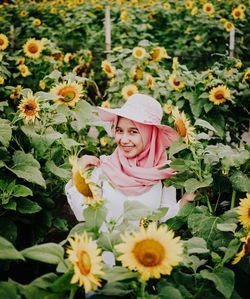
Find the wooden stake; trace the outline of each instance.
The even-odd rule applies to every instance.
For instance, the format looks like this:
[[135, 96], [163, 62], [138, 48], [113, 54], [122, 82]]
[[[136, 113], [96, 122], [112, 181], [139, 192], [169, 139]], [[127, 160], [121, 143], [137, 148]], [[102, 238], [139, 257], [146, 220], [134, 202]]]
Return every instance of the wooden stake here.
[[108, 60], [109, 55], [111, 52], [111, 29], [110, 12], [110, 6], [105, 6], [105, 38], [106, 50], [105, 52]]
[[230, 29], [230, 33], [229, 48], [229, 57], [234, 57], [235, 41], [235, 29], [236, 28], [232, 27]]
[[11, 41], [11, 45], [12, 53], [14, 52], [14, 38], [15, 40], [14, 31], [14, 25], [11, 25], [10, 28]]

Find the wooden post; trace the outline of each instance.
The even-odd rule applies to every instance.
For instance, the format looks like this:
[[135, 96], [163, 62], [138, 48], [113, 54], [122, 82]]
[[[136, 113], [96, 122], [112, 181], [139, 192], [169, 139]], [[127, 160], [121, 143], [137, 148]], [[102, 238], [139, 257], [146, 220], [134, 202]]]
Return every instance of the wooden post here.
[[229, 57], [234, 57], [235, 41], [235, 29], [236, 28], [232, 27], [230, 29], [230, 33], [229, 48]]
[[11, 25], [10, 28], [11, 41], [11, 45], [12, 53], [14, 52], [14, 42], [15, 38], [14, 33], [14, 25]]
[[105, 51], [107, 59], [108, 59], [109, 55], [111, 51], [111, 29], [110, 12], [110, 6], [105, 6], [105, 39], [106, 51]]

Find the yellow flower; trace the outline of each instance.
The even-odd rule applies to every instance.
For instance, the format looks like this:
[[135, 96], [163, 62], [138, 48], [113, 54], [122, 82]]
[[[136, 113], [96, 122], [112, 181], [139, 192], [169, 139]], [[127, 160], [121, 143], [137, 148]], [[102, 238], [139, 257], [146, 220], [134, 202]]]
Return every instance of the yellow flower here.
[[134, 94], [137, 94], [138, 92], [138, 91], [137, 87], [133, 84], [129, 84], [129, 85], [124, 86], [122, 89], [121, 93], [124, 99], [127, 100], [128, 98]]
[[107, 101], [103, 101], [101, 105], [102, 108], [110, 108], [110, 103], [108, 99]]
[[174, 73], [169, 76], [169, 80], [168, 81], [171, 86], [177, 91], [178, 91], [182, 88], [184, 87], [184, 82], [182, 81], [177, 81], [176, 76], [176, 74]]
[[120, 15], [121, 20], [124, 22], [126, 22], [128, 20], [129, 16], [128, 12], [126, 11], [128, 10], [122, 10], [121, 14]]
[[243, 77], [242, 82], [243, 83], [247, 80], [250, 75], [250, 67], [248, 67]]
[[188, 10], [192, 8], [194, 4], [194, 1], [189, 1], [189, 0], [185, 2], [185, 6], [187, 10], [188, 8]]
[[38, 26], [41, 25], [41, 20], [37, 18], [33, 20], [33, 24], [34, 26]]
[[91, 179], [91, 175], [89, 170], [83, 169], [79, 166], [77, 162], [78, 158], [75, 156], [70, 156], [69, 161], [72, 166], [72, 182], [78, 191], [79, 192], [83, 195], [85, 200], [84, 204], [90, 205], [92, 206], [96, 206], [96, 204], [100, 204], [102, 202], [102, 198], [100, 198], [99, 194], [99, 190], [100, 190], [99, 186], [92, 182]]
[[167, 225], [162, 225], [157, 230], [157, 225], [154, 223], [150, 223], [147, 229], [141, 226], [139, 232], [134, 232], [130, 235], [126, 233], [120, 237], [125, 242], [114, 246], [115, 249], [122, 254], [116, 259], [122, 262], [122, 267], [127, 267], [131, 270], [137, 270], [141, 275], [141, 279], [146, 282], [150, 277], [154, 277], [158, 279], [163, 275], [170, 275], [172, 270], [182, 259], [183, 246], [180, 242], [180, 237], [174, 238], [174, 231], [168, 231]]
[[57, 4], [62, 5], [64, 4], [64, 0], [57, 0]]
[[107, 140], [105, 137], [101, 137], [100, 140], [100, 142], [101, 146], [105, 147], [108, 141]]
[[168, 54], [167, 53], [165, 48], [163, 47], [155, 47], [157, 48], [153, 48], [149, 54], [150, 54], [151, 58], [151, 60], [149, 61], [153, 62], [158, 61], [163, 58], [169, 58]]
[[135, 58], [139, 59], [143, 59], [144, 58], [146, 54], [146, 50], [144, 48], [140, 47], [136, 47], [134, 48], [133, 49], [132, 54]]
[[34, 122], [35, 120], [35, 118], [39, 118], [38, 111], [40, 110], [38, 102], [38, 98], [35, 96], [34, 96], [32, 92], [28, 92], [26, 96], [24, 97], [23, 98], [18, 107], [20, 110], [20, 117], [24, 119], [24, 123], [26, 124], [31, 121]]
[[70, 80], [67, 82], [65, 82], [57, 84], [57, 85], [50, 90], [50, 93], [54, 94], [61, 97], [53, 100], [56, 102], [60, 102], [61, 104], [65, 104], [69, 106], [74, 107], [75, 105], [80, 99], [83, 95], [83, 92], [82, 85], [81, 85], [76, 82], [71, 82]]
[[195, 140], [193, 130], [194, 132], [194, 126], [193, 128], [190, 124], [190, 120], [187, 120], [186, 116], [184, 112], [179, 113], [178, 107], [176, 107], [172, 109], [172, 115], [174, 119], [174, 126], [179, 136], [181, 136], [187, 144], [189, 143], [193, 143]]
[[3, 57], [3, 56], [0, 52], [0, 63], [2, 61]]
[[103, 7], [103, 5], [99, 4], [97, 4], [92, 8], [97, 9], [102, 9]]
[[191, 26], [188, 26], [185, 31], [185, 33], [189, 33]]
[[250, 252], [250, 231], [248, 231], [247, 235], [240, 239], [243, 244], [242, 249], [236, 256], [232, 262], [232, 264], [235, 264], [239, 262], [242, 258], [243, 257]]
[[227, 32], [230, 32], [230, 29], [233, 28], [234, 28], [234, 26], [231, 22], [227, 21], [226, 21], [224, 25], [224, 29], [225, 28]]
[[246, 10], [246, 6], [244, 4], [240, 4], [239, 6], [238, 4], [238, 8], [242, 10], [244, 12]]
[[0, 74], [0, 85], [3, 85], [4, 83], [4, 79]]
[[114, 52], [122, 50], [123, 47], [122, 46], [118, 46], [112, 49], [113, 53]]
[[23, 17], [27, 16], [27, 12], [25, 11], [21, 11], [20, 14], [21, 17]]
[[198, 12], [198, 7], [196, 6], [192, 9], [191, 14], [193, 16], [195, 16]]
[[170, 114], [172, 111], [173, 106], [172, 105], [164, 104], [163, 109], [163, 110], [166, 114]]
[[96, 276], [103, 275], [102, 267], [100, 263], [102, 262], [102, 258], [99, 254], [101, 253], [101, 249], [97, 247], [96, 243], [92, 242], [92, 238], [88, 238], [87, 232], [85, 230], [81, 236], [75, 233], [74, 238], [69, 238], [68, 240], [72, 248], [67, 249], [68, 258], [74, 266], [74, 274], [71, 281], [72, 284], [79, 282], [79, 286], [83, 286], [86, 294], [92, 290], [92, 288], [96, 290], [97, 286], [101, 287], [100, 279]]
[[41, 53], [43, 49], [43, 43], [39, 40], [33, 39], [35, 38], [31, 38], [27, 40], [27, 41], [23, 46], [23, 50], [26, 56], [30, 58], [39, 58]]
[[196, 41], [200, 41], [200, 35], [196, 35], [195, 38]]
[[102, 61], [102, 62], [101, 66], [103, 70], [107, 75], [110, 79], [111, 78], [115, 76], [115, 71], [116, 71], [114, 66], [112, 66], [110, 62], [106, 60]]
[[25, 63], [25, 59], [26, 58], [22, 57], [18, 59], [16, 63], [17, 64], [24, 64]]
[[46, 88], [46, 84], [44, 80], [40, 80], [39, 85], [42, 90], [44, 90]]
[[178, 57], [173, 57], [173, 59], [172, 68], [174, 72], [176, 71], [178, 63]]
[[77, 0], [76, 3], [80, 5], [84, 3], [84, 0]]
[[214, 87], [210, 90], [209, 95], [209, 100], [215, 104], [215, 105], [219, 105], [226, 101], [226, 99], [230, 97], [230, 90], [224, 85], [219, 85], [216, 87]]
[[52, 7], [50, 11], [52, 15], [53, 14], [56, 14], [56, 10], [57, 11], [55, 7]]
[[246, 195], [247, 197], [243, 199], [240, 199], [240, 204], [238, 208], [237, 209], [237, 213], [240, 215], [238, 219], [241, 224], [244, 228], [248, 228], [250, 225], [250, 195], [248, 192]]
[[242, 66], [242, 61], [239, 60], [234, 66], [235, 68], [240, 69]]
[[141, 66], [137, 65], [136, 65], [132, 73], [131, 78], [135, 81], [142, 80], [144, 72]]
[[171, 7], [170, 3], [166, 2], [164, 4], [163, 2], [163, 7], [166, 9], [170, 9]]
[[28, 75], [32, 75], [31, 74], [28, 68], [25, 64], [20, 64], [18, 67], [20, 71], [22, 76], [25, 77], [30, 76]]
[[4, 50], [8, 47], [9, 43], [9, 41], [6, 35], [4, 34], [0, 34], [0, 50]]
[[154, 79], [151, 75], [147, 73], [146, 75], [147, 83], [148, 81], [148, 86], [152, 91], [154, 87]]
[[22, 87], [21, 85], [17, 85], [15, 89], [12, 90], [12, 94], [10, 96], [11, 99], [15, 99], [20, 98], [21, 94], [20, 96], [19, 91], [20, 89], [21, 91]]
[[65, 63], [69, 63], [69, 62], [73, 57], [71, 53], [66, 53], [64, 57], [64, 61]]
[[214, 7], [212, 3], [205, 3], [203, 6], [203, 12], [207, 13], [208, 14], [212, 14], [214, 11]]
[[232, 12], [232, 14], [235, 20], [236, 19], [244, 19], [245, 17], [244, 11], [238, 8], [235, 8]]

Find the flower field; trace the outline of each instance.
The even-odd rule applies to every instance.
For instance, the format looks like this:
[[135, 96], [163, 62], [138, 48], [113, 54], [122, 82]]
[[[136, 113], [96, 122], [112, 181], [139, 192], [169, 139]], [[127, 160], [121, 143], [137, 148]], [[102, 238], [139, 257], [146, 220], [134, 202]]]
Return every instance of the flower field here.
[[[225, 298], [230, 299], [247, 298], [250, 269], [250, 188], [249, 106], [250, 61], [249, 56], [250, 30], [249, 26], [250, 2], [245, 0], [176, 1], [136, 0], [107, 0], [4, 1], [0, 5], [0, 258], [0, 298], [83, 298], [87, 294], [94, 298]], [[170, 166], [179, 173], [163, 182], [167, 186], [175, 186], [179, 199], [186, 191], [190, 193], [198, 192], [195, 201], [184, 206], [177, 215], [162, 225], [155, 225], [167, 212], [163, 207], [154, 212], [138, 202], [125, 202], [122, 223], [107, 220], [107, 209], [88, 173], [77, 168], [75, 158], [84, 154], [95, 155], [110, 154], [115, 147], [113, 139], [106, 133], [103, 122], [97, 117], [96, 106], [118, 108], [134, 93], [144, 93], [152, 96], [159, 101], [164, 112], [163, 123], [175, 128], [180, 138], [167, 149], [168, 158], [172, 160]], [[78, 223], [68, 205], [64, 189], [72, 174], [74, 184], [85, 197], [88, 206], [84, 211], [85, 222]], [[105, 6], [110, 6], [111, 28], [111, 51], [105, 51]], [[115, 266], [111, 267], [103, 262], [103, 252], [115, 258]], [[230, 33], [232, 27], [235, 32], [233, 55], [229, 55]], [[104, 221], [110, 233], [98, 232]], [[141, 227], [136, 227], [131, 223], [141, 220]]]

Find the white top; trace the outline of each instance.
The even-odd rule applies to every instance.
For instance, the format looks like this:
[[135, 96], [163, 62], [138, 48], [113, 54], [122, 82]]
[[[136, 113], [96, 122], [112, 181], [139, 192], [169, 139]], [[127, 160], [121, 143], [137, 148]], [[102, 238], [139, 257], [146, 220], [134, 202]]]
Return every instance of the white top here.
[[[130, 200], [135, 200], [147, 206], [150, 210], [154, 211], [161, 207], [169, 207], [167, 214], [161, 219], [162, 222], [168, 219], [177, 215], [179, 211], [179, 203], [176, 202], [176, 189], [172, 186], [167, 188], [162, 186], [162, 182], [160, 181], [155, 184], [150, 190], [140, 195], [128, 196], [124, 194], [119, 190], [115, 188], [111, 185], [107, 179], [103, 179], [104, 177], [102, 173], [100, 168], [95, 168], [92, 172], [91, 180], [95, 183], [101, 186], [102, 198], [107, 200], [106, 206], [108, 210], [107, 221], [111, 219], [121, 219], [123, 214], [123, 206], [125, 201]], [[67, 197], [68, 202], [76, 217], [78, 221], [84, 221], [83, 211], [87, 206], [83, 204], [85, 200], [82, 194], [78, 192], [75, 186], [72, 185], [72, 179], [65, 185], [65, 190]], [[100, 231], [107, 231], [106, 227], [102, 226]]]

